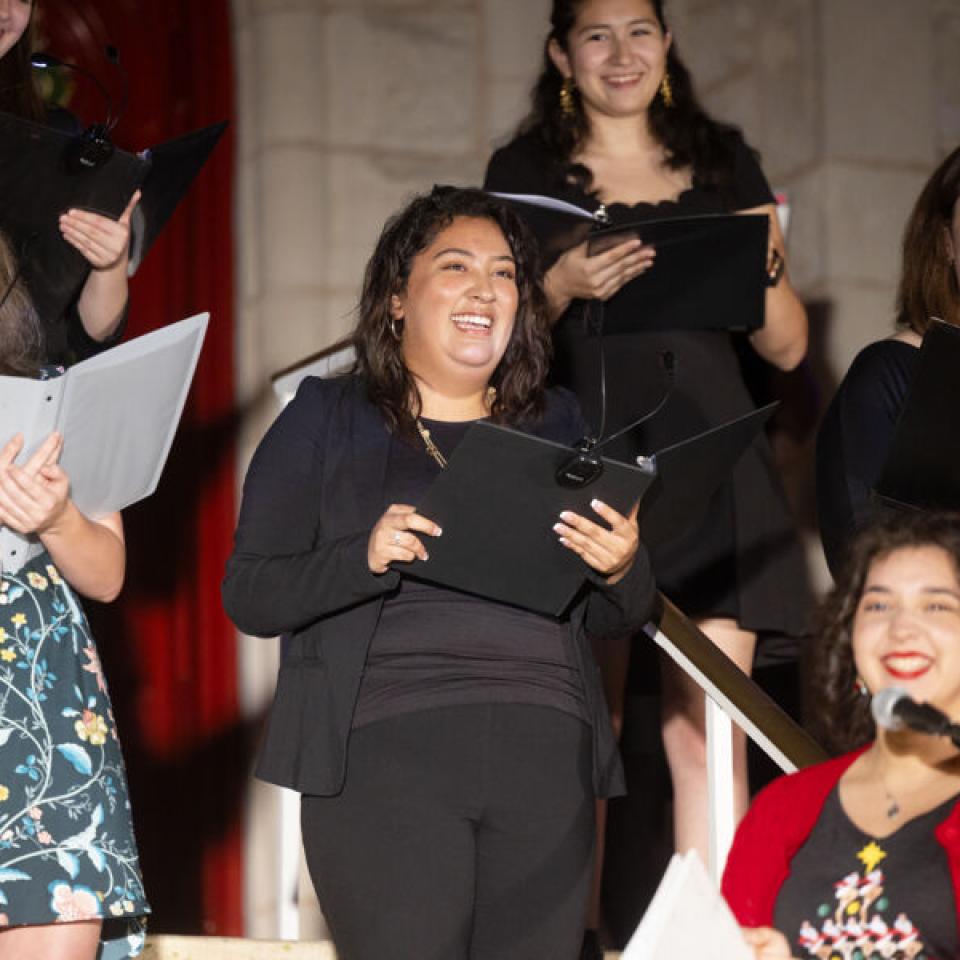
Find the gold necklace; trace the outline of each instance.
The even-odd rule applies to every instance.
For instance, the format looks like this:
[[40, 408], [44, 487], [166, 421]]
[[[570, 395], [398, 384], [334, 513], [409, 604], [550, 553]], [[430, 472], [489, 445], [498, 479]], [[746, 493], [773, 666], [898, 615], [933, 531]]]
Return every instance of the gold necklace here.
[[419, 418], [416, 418], [416, 425], [428, 453], [438, 464], [444, 470], [447, 466], [447, 460], [433, 441], [429, 432], [424, 426]]

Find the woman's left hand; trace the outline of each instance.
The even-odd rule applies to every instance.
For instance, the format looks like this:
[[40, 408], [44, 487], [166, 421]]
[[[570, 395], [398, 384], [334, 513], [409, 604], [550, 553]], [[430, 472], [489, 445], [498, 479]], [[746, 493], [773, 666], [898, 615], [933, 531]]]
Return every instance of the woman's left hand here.
[[624, 516], [601, 501], [594, 499], [591, 503], [591, 508], [610, 525], [610, 529], [570, 511], [560, 513], [560, 521], [553, 528], [560, 538], [560, 543], [578, 555], [593, 569], [606, 578], [611, 585], [620, 581], [630, 569], [639, 546], [639, 533], [637, 521], [639, 503], [633, 508], [628, 516]]
[[65, 239], [80, 252], [95, 270], [107, 270], [117, 266], [126, 259], [129, 250], [130, 236], [130, 219], [141, 195], [139, 189], [132, 196], [126, 208], [117, 220], [89, 211], [72, 209], [60, 217], [60, 230]]

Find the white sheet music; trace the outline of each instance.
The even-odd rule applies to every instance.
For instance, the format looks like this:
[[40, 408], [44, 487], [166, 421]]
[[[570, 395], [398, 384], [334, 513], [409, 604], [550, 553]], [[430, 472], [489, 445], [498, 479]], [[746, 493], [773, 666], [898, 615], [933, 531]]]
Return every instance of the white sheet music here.
[[94, 517], [121, 509], [151, 494], [159, 481], [193, 377], [209, 316], [203, 313], [112, 348], [69, 369], [62, 377], [46, 381], [0, 376], [0, 446], [18, 432], [25, 436], [25, 449], [18, 461], [22, 462], [53, 430], [63, 433], [64, 443], [60, 461], [71, 480], [71, 497], [84, 514]]
[[732, 913], [694, 850], [684, 856], [674, 855], [644, 916], [621, 956], [622, 960], [689, 960], [708, 958], [712, 960], [753, 960], [753, 950], [748, 946]]

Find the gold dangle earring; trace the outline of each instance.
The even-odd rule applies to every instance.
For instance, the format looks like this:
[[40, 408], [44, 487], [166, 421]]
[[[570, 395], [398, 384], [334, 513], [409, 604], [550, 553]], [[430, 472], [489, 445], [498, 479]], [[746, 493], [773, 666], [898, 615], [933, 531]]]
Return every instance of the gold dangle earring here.
[[674, 99], [672, 87], [668, 70], [665, 71], [660, 87], [660, 92], [664, 106], [669, 109], [674, 106]]
[[563, 80], [559, 94], [560, 111], [564, 119], [571, 120], [576, 116], [576, 107], [574, 94], [575, 84], [571, 77], [568, 77]]

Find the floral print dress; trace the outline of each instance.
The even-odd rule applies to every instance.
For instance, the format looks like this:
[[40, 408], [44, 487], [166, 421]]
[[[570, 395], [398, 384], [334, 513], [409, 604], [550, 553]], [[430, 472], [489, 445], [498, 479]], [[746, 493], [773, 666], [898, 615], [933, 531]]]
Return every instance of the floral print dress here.
[[93, 638], [77, 599], [45, 552], [15, 572], [0, 572], [0, 926], [48, 924], [102, 918], [104, 923], [99, 960], [137, 956], [142, 951], [147, 903], [140, 874], [123, 761], [109, 696]]

